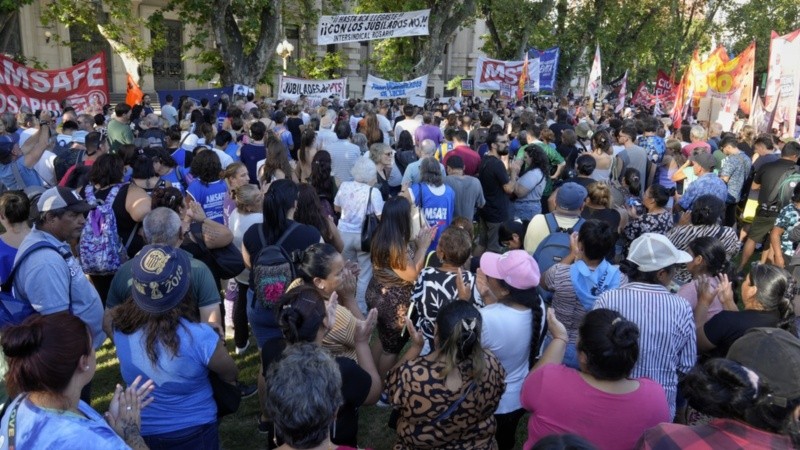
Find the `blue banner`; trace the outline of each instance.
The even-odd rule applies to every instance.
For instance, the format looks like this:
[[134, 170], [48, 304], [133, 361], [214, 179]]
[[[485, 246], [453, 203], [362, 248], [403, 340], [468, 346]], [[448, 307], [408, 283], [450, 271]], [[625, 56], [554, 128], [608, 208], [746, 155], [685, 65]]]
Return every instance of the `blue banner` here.
[[222, 94], [226, 94], [233, 99], [234, 90], [233, 86], [227, 86], [227, 87], [207, 89], [183, 90], [162, 90], [156, 91], [161, 105], [166, 104], [166, 95], [171, 94], [174, 100], [173, 106], [177, 109], [179, 109], [181, 105], [177, 103], [182, 96], [186, 96], [198, 106], [200, 106], [200, 100], [204, 98], [208, 99], [210, 106], [218, 102]]
[[531, 48], [529, 51], [529, 58], [539, 58], [539, 79], [540, 83], [539, 88], [542, 91], [554, 91], [556, 86], [556, 80], [558, 64], [560, 54], [560, 50], [558, 46], [543, 50], [539, 50], [535, 48]]

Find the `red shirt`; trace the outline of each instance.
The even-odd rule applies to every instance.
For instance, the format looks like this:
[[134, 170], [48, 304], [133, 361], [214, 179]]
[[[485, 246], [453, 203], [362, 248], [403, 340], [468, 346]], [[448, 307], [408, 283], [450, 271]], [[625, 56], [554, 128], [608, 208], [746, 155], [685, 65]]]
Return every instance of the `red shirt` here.
[[646, 431], [641, 438], [635, 448], [642, 450], [666, 450], [673, 449], [696, 450], [714, 450], [718, 449], [735, 450], [758, 450], [787, 449], [792, 448], [792, 443], [789, 437], [760, 430], [746, 424], [730, 419], [713, 419], [710, 423], [703, 425], [689, 426], [667, 423], [663, 423]]
[[481, 160], [479, 154], [464, 144], [456, 147], [445, 155], [442, 161], [446, 168], [449, 157], [455, 155], [460, 156], [464, 162], [464, 174], [467, 175], [473, 176], [477, 175], [479, 165]]

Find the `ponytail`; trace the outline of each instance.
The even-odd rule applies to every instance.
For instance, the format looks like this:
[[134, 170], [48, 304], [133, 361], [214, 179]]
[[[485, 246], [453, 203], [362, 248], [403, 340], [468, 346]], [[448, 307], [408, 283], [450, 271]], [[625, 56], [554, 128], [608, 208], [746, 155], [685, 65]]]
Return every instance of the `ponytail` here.
[[449, 373], [463, 362], [469, 360], [471, 364], [471, 371], [468, 375], [473, 379], [479, 379], [482, 375], [485, 366], [484, 353], [480, 341], [482, 326], [482, 319], [476, 308], [467, 302], [457, 301], [448, 304], [440, 310], [437, 319], [438, 324], [437, 333], [439, 344], [439, 350], [444, 359], [445, 367], [442, 373], [442, 377], [446, 377]]

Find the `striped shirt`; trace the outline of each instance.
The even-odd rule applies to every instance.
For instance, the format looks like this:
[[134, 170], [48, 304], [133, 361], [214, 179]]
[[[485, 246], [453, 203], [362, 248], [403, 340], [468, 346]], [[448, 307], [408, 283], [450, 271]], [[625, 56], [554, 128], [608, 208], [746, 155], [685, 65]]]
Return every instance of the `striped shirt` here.
[[666, 392], [671, 415], [675, 416], [678, 378], [678, 372], [687, 373], [695, 365], [697, 357], [696, 336], [692, 310], [683, 298], [670, 293], [664, 286], [633, 282], [625, 285], [618, 289], [608, 291], [599, 295], [593, 309], [607, 308], [619, 312], [622, 316], [638, 325], [640, 332], [639, 346], [640, 350], [639, 358], [629, 377], [633, 378], [647, 377], [660, 383]]
[[[717, 238], [725, 248], [727, 260], [731, 261], [735, 255], [739, 253], [741, 245], [738, 235], [733, 228], [714, 224], [716, 225], [683, 225], [674, 227], [666, 233], [666, 236], [678, 250], [687, 251], [689, 244], [699, 237], [707, 236]], [[680, 264], [677, 269], [674, 277], [674, 281], [682, 285], [691, 281], [691, 275], [686, 269], [685, 264]]]

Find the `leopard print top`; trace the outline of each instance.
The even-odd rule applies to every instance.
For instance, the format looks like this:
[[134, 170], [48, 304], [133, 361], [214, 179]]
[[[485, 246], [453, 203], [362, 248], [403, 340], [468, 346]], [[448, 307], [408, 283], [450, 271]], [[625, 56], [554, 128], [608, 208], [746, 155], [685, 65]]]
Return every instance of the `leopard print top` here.
[[[494, 437], [496, 429], [494, 414], [505, 388], [505, 371], [496, 357], [489, 352], [485, 352], [485, 369], [474, 387], [471, 379], [464, 379], [460, 390], [450, 391], [445, 385], [444, 378], [440, 376], [444, 363], [423, 357], [409, 362], [389, 372], [386, 386], [392, 406], [399, 411], [400, 416], [397, 425], [398, 440], [393, 450], [428, 449], [453, 450], [471, 449], [478, 450], [497, 450], [497, 444]], [[458, 368], [462, 373], [469, 373], [471, 361], [463, 361]], [[448, 415], [444, 413], [463, 396], [463, 401]]]

